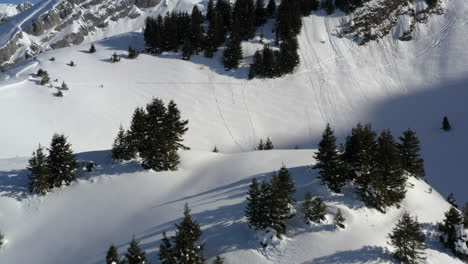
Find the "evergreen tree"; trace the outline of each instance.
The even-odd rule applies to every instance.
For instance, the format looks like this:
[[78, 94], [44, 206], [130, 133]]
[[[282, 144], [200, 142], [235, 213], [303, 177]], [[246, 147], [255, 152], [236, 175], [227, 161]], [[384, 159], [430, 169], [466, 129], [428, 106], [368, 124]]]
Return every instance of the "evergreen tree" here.
[[217, 0], [215, 9], [218, 17], [221, 21], [221, 25], [223, 25], [224, 36], [230, 29], [231, 31], [231, 27], [233, 20], [232, 8], [230, 2], [226, 0]]
[[112, 157], [114, 160], [121, 161], [127, 161], [132, 159], [135, 158], [136, 152], [135, 154], [135, 150], [131, 145], [131, 140], [129, 134], [128, 136], [128, 132], [124, 131], [123, 127], [121, 126], [120, 125], [119, 131], [116, 138], [115, 139], [112, 148]]
[[280, 195], [286, 199], [290, 205], [294, 200], [292, 196], [296, 191], [296, 187], [291, 175], [288, 169], [283, 165], [280, 169], [277, 176], [278, 182], [278, 190], [276, 194], [276, 195]]
[[443, 119], [442, 125], [442, 129], [445, 131], [449, 131], [451, 130], [451, 126], [449, 121], [447, 117], [445, 116]]
[[267, 11], [264, 6], [264, 0], [256, 0], [255, 5], [255, 26], [260, 26], [266, 23], [267, 19], [268, 16]]
[[344, 229], [345, 227], [344, 223], [345, 219], [342, 214], [341, 210], [339, 209], [338, 208], [336, 215], [335, 213], [334, 221], [334, 225], [337, 227]]
[[43, 152], [43, 148], [40, 144], [38, 148], [33, 154], [33, 158], [29, 159], [29, 166], [26, 168], [30, 171], [29, 182], [29, 192], [36, 193], [40, 195], [45, 195], [51, 188], [49, 181], [49, 177], [47, 169], [46, 155]]
[[291, 37], [282, 41], [280, 45], [280, 50], [277, 61], [279, 73], [280, 76], [285, 74], [292, 73], [297, 65], [298, 66], [300, 61], [299, 56], [297, 51], [298, 47], [297, 39], [295, 37]]
[[43, 76], [40, 83], [41, 85], [45, 85], [49, 83], [50, 81], [50, 80], [49, 76], [47, 72], [46, 71], [43, 75]]
[[253, 38], [255, 34], [256, 26], [255, 28], [256, 19], [255, 15], [257, 10], [256, 9], [253, 0], [236, 0], [234, 4], [232, 15], [233, 20], [232, 30], [234, 34], [234, 27], [237, 26], [239, 31], [237, 36], [239, 41], [242, 40], [247, 40]]
[[202, 233], [199, 224], [194, 220], [190, 214], [190, 210], [187, 204], [185, 204], [184, 211], [184, 218], [180, 224], [176, 224], [177, 230], [174, 239], [175, 244], [174, 249], [174, 255], [176, 263], [185, 264], [203, 264], [205, 261], [203, 254], [203, 244], [200, 244], [199, 240]]
[[269, 137], [267, 137], [264, 148], [264, 150], [270, 150], [274, 149], [274, 146], [272, 142]]
[[147, 133], [146, 128], [147, 118], [148, 118], [144, 109], [140, 107], [137, 107], [134, 112], [132, 118], [130, 128], [128, 132], [130, 143], [130, 148], [134, 153], [139, 152], [143, 150], [145, 146], [144, 142], [147, 137]]
[[253, 79], [256, 76], [265, 76], [265, 72], [263, 68], [263, 56], [261, 51], [257, 50], [254, 55], [253, 59], [253, 63], [251, 65], [249, 72], [249, 79]]
[[402, 137], [399, 137], [401, 143], [396, 145], [400, 154], [402, 163], [402, 168], [413, 175], [418, 178], [425, 176], [424, 164], [424, 160], [420, 156], [419, 151], [420, 153], [420, 145], [419, 140], [416, 135], [416, 133], [409, 129], [404, 132]]
[[224, 259], [219, 256], [216, 256], [216, 257], [213, 262], [213, 264], [222, 264], [224, 263]]
[[47, 75], [48, 77], [48, 75], [47, 71], [42, 70], [44, 69], [39, 69], [36, 74], [37, 77], [43, 77]]
[[313, 213], [313, 207], [312, 196], [310, 192], [307, 192], [305, 195], [305, 199], [302, 206], [302, 213], [304, 214], [306, 222], [307, 221], [312, 221]]
[[64, 81], [61, 86], [61, 89], [64, 90], [69, 90], [68, 86]]
[[160, 246], [159, 255], [159, 260], [160, 258], [162, 264], [177, 264], [176, 260], [175, 259], [173, 246], [170, 240], [166, 235], [164, 231], [162, 242]]
[[125, 254], [126, 260], [126, 264], [147, 264], [147, 260], [145, 251], [144, 251], [140, 248], [139, 241], [137, 241], [133, 238], [128, 249], [127, 248], [127, 253]]
[[302, 12], [300, 9], [300, 2], [295, 0], [283, 0], [280, 4], [278, 8], [277, 21], [277, 30], [276, 28], [278, 34], [279, 40], [284, 40], [293, 38], [299, 34], [302, 26]]
[[260, 139], [259, 143], [257, 147], [257, 150], [264, 150], [265, 148], [265, 144], [263, 143], [263, 139]]
[[216, 145], [213, 150], [214, 153], [218, 153], [219, 151]]
[[107, 252], [106, 259], [106, 264], [120, 264], [120, 259], [119, 261], [117, 249], [114, 245], [111, 245], [108, 250]]
[[269, 0], [268, 4], [267, 5], [266, 11], [268, 19], [269, 18], [274, 18], [276, 14], [276, 4], [275, 0]]
[[261, 217], [260, 212], [261, 214], [261, 196], [260, 187], [256, 178], [253, 178], [249, 188], [249, 190], [247, 194], [247, 206], [245, 212], [246, 217], [249, 222], [249, 226], [254, 229], [258, 229], [262, 228], [262, 223], [260, 223]]
[[67, 139], [64, 135], [54, 134], [49, 150], [49, 154], [46, 166], [50, 176], [50, 185], [54, 187], [61, 187], [63, 184], [68, 185], [75, 180], [75, 171], [77, 167], [77, 162], [74, 155], [70, 145], [67, 141]]
[[326, 207], [327, 208], [325, 204], [320, 196], [316, 196], [316, 197], [312, 199], [311, 204], [311, 213], [308, 219], [314, 222], [319, 223], [325, 220], [326, 211]]
[[129, 46], [128, 49], [128, 58], [131, 59], [136, 59], [139, 55], [139, 53], [131, 46]]
[[4, 236], [0, 231], [0, 249], [4, 243]]
[[441, 240], [445, 246], [455, 252], [456, 247], [456, 243], [458, 239], [457, 232], [457, 228], [463, 224], [463, 217], [456, 208], [452, 206], [445, 214], [445, 218], [443, 223], [439, 225], [439, 228], [442, 233]]
[[192, 10], [190, 21], [190, 45], [192, 49], [194, 54], [199, 54], [201, 51], [203, 46], [204, 34], [203, 25], [202, 27], [203, 21], [203, 16], [196, 5], [195, 4]]
[[95, 53], [96, 52], [96, 48], [95, 48], [94, 44], [91, 44], [91, 46], [89, 50], [89, 53]]
[[208, 3], [207, 7], [206, 18], [210, 24], [213, 23], [214, 13], [215, 12], [214, 8], [214, 4], [213, 0], [209, 0]]
[[372, 181], [371, 200], [366, 202], [378, 209], [383, 210], [385, 206], [397, 205], [404, 199], [406, 192], [406, 178], [401, 167], [401, 160], [399, 155], [392, 135], [390, 130], [386, 130], [381, 133], [378, 141], [375, 159], [375, 167], [372, 173]]
[[193, 53], [194, 49], [192, 45], [192, 42], [188, 37], [184, 39], [182, 49], [182, 59], [185, 60], [189, 60]]
[[464, 227], [466, 229], [468, 229], [468, 203], [466, 203], [463, 210]]
[[319, 148], [314, 158], [315, 158], [317, 162], [314, 168], [319, 169], [319, 176], [323, 184], [327, 185], [332, 191], [340, 193], [342, 187], [346, 184], [346, 180], [344, 171], [342, 163], [338, 152], [336, 146], [336, 137], [334, 136], [334, 132], [328, 123], [324, 132], [323, 131], [322, 139], [319, 144]]
[[271, 180], [271, 184], [269, 184], [267, 190], [264, 194], [266, 194], [265, 199], [266, 203], [261, 204], [269, 209], [266, 214], [268, 219], [267, 226], [275, 230], [277, 238], [281, 238], [286, 231], [286, 226], [283, 221], [288, 218], [292, 217], [291, 212], [289, 206], [288, 198], [285, 192], [281, 188], [279, 179], [277, 174], [274, 173]]
[[395, 247], [395, 251], [391, 254], [398, 260], [402, 262], [400, 263], [415, 264], [420, 263], [420, 261], [425, 259], [424, 254], [424, 250], [426, 249], [425, 240], [425, 236], [419, 223], [415, 217], [414, 219], [407, 213], [405, 213], [396, 225], [389, 236], [390, 240], [390, 244]]
[[237, 69], [239, 67], [240, 61], [242, 58], [242, 51], [241, 42], [235, 38], [231, 38], [228, 42], [224, 51], [222, 59], [222, 62], [224, 66], [225, 70]]
[[448, 203], [450, 203], [453, 207], [458, 208], [458, 206], [455, 198], [453, 193], [450, 193], [447, 197], [446, 199]]
[[263, 74], [259, 76], [263, 76], [271, 78], [274, 77], [276, 72], [275, 57], [274, 51], [268, 46], [270, 45], [264, 45], [264, 47], [262, 53], [262, 59], [263, 57], [262, 66]]
[[433, 8], [437, 7], [438, 0], [426, 0], [426, 2], [429, 7], [429, 8], [433, 9]]
[[325, 8], [327, 14], [330, 15], [334, 13], [335, 11], [335, 6], [333, 2], [333, 0], [325, 0], [324, 4], [324, 8]]
[[260, 192], [261, 194], [259, 200], [259, 207], [260, 207], [258, 215], [259, 215], [259, 219], [257, 220], [259, 228], [260, 229], [265, 229], [272, 226], [272, 221], [276, 221], [276, 219], [271, 219], [272, 215], [271, 210], [273, 206], [273, 195], [271, 185], [266, 182], [266, 180], [263, 180], [260, 187]]

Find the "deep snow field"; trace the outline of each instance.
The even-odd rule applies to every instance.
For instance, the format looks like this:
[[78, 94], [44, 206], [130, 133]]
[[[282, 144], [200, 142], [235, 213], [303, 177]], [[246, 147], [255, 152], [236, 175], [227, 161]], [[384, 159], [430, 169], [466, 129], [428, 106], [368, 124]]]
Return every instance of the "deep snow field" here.
[[[174, 225], [182, 216], [184, 202], [189, 202], [195, 219], [201, 223], [208, 258], [222, 253], [228, 263], [393, 263], [384, 252], [388, 233], [405, 210], [418, 217], [428, 233], [427, 263], [459, 263], [436, 241], [435, 226], [449, 206], [442, 198], [452, 191], [459, 203], [468, 202], [468, 150], [466, 110], [468, 74], [468, 51], [465, 47], [468, 40], [468, 2], [461, 0], [445, 2], [445, 14], [431, 17], [428, 24], [417, 24], [415, 40], [401, 43], [392, 35], [361, 47], [351, 40], [335, 36], [343, 14], [328, 17], [319, 11], [304, 19], [303, 31], [299, 37], [301, 63], [294, 74], [271, 80], [247, 80], [248, 65], [255, 50], [261, 47], [259, 38], [243, 45], [245, 62], [238, 71], [225, 72], [217, 54], [214, 60], [195, 55], [190, 61], [183, 61], [177, 54], [166, 54], [158, 57], [142, 54], [135, 60], [125, 59], [129, 44], [143, 50], [143, 38], [140, 30], [94, 42], [98, 53], [88, 54], [90, 43], [46, 52], [0, 76], [0, 228], [9, 242], [0, 250], [0, 263], [43, 263], [92, 264], [103, 263], [105, 252], [111, 243], [116, 244], [122, 254], [134, 234], [155, 264], [162, 231], [174, 231]], [[313, 154], [326, 123], [333, 125], [340, 144], [358, 121], [372, 123], [377, 130], [391, 128], [395, 137], [408, 127], [414, 129], [420, 138], [428, 181], [435, 190], [430, 194], [428, 184], [413, 179], [414, 188], [409, 191], [401, 209], [391, 209], [386, 215], [366, 208], [354, 198], [350, 189], [343, 195], [330, 194], [315, 178], [317, 172], [310, 168]], [[343, 211], [348, 227], [338, 232], [329, 225], [307, 228], [299, 215], [288, 223], [291, 232], [277, 247], [261, 250], [243, 216], [247, 188], [252, 176], [263, 177], [280, 168], [283, 164], [290, 168], [298, 186], [297, 198], [302, 199], [306, 191], [324, 196], [332, 216], [338, 207]], [[127, 128], [134, 109], [149, 102], [152, 97], [175, 100], [190, 125], [184, 141], [193, 150], [183, 152], [181, 170], [172, 173], [144, 171], [136, 163], [112, 164], [109, 150], [120, 124]], [[27, 160], [39, 142], [47, 147], [54, 132], [67, 134], [79, 159], [96, 161], [100, 166], [96, 172], [83, 175], [79, 181], [41, 198], [26, 193]], [[34, 74], [40, 68], [47, 70], [57, 88], [64, 80], [70, 88], [61, 99], [53, 95], [57, 89], [41, 86]], [[269, 136], [278, 150], [252, 152], [258, 141]], [[453, 128], [448, 134], [440, 129], [443, 116], [448, 116]], [[124, 55], [121, 63], [111, 63], [109, 57], [115, 52]], [[271, 34], [271, 22], [263, 30], [267, 39]], [[215, 144], [222, 154], [210, 153]], [[73, 60], [77, 67], [66, 66]], [[126, 29], [135, 25], [119, 25]], [[302, 150], [291, 150], [297, 145]]]

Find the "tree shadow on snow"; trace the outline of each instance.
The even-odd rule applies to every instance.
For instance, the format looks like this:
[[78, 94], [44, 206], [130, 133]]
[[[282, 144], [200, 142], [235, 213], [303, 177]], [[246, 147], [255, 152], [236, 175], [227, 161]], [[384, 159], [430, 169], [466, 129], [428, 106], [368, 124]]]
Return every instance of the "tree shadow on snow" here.
[[[203, 207], [207, 205], [219, 204], [224, 206], [209, 210], [203, 210], [197, 213], [192, 213], [192, 217], [200, 224], [203, 232], [202, 240], [206, 243], [205, 254], [209, 257], [236, 250], [260, 249], [262, 245], [255, 239], [255, 233], [248, 226], [244, 213], [247, 203], [245, 199], [252, 177], [256, 177], [261, 183], [264, 179], [269, 180], [274, 172], [268, 172], [255, 175], [249, 178], [245, 179], [203, 192], [194, 195], [186, 196], [180, 198], [163, 204], [156, 205], [152, 208], [164, 211], [163, 207], [173, 207], [182, 208], [184, 203], [187, 202], [194, 212], [199, 207]], [[320, 195], [324, 198], [325, 202], [335, 202], [335, 194], [330, 194], [327, 188], [319, 183], [315, 176], [311, 171], [309, 166], [303, 166], [301, 167], [289, 168], [297, 187], [297, 192], [295, 196], [296, 200], [302, 200], [306, 191], [310, 191], [315, 195]], [[150, 259], [157, 259], [158, 250], [163, 232], [167, 232], [169, 237], [174, 234], [176, 224], [182, 222], [182, 214], [180, 218], [155, 226], [143, 232], [145, 235], [137, 236], [136, 239], [151, 241], [141, 245], [143, 249], [149, 251], [148, 255]], [[328, 224], [304, 230], [304, 232], [329, 231], [335, 231], [334, 227]], [[301, 223], [302, 219], [298, 213], [296, 221]], [[293, 237], [299, 234], [296, 233], [287, 234]], [[119, 247], [126, 248], [126, 244], [119, 245]], [[349, 199], [342, 199], [345, 204]], [[295, 228], [294, 224], [289, 226]], [[354, 204], [347, 204], [351, 206]]]
[[383, 262], [388, 263], [397, 263], [385, 252], [384, 248], [380, 247], [370, 246], [366, 246], [362, 248], [357, 250], [343, 251], [330, 255], [314, 259], [314, 260], [302, 263], [303, 264], [330, 264], [353, 263], [379, 263]]

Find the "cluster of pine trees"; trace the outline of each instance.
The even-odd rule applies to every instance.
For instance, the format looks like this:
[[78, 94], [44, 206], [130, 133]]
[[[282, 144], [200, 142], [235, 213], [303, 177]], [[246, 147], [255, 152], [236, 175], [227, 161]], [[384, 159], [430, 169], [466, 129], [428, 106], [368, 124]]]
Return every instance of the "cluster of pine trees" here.
[[278, 173], [274, 173], [269, 184], [265, 179], [260, 185], [256, 178], [253, 178], [249, 188], [247, 200], [248, 202], [245, 212], [250, 228], [257, 230], [266, 230], [270, 229], [274, 231], [279, 239], [285, 234], [286, 230], [285, 220], [291, 218], [294, 214], [292, 205], [294, 201], [292, 197], [296, 190], [294, 182], [287, 168], [283, 165]]
[[[204, 256], [203, 245], [200, 241], [202, 233], [200, 226], [193, 218], [191, 215], [189, 206], [185, 203], [184, 212], [184, 217], [182, 221], [176, 225], [177, 230], [174, 236], [170, 238], [166, 236], [166, 233], [163, 233], [163, 238], [160, 245], [159, 256], [160, 263], [165, 264], [205, 264], [206, 260]], [[106, 264], [146, 264], [150, 263], [147, 259], [146, 252], [141, 249], [139, 242], [133, 238], [123, 259], [119, 258], [117, 248], [111, 244], [106, 256]], [[217, 256], [212, 263], [215, 264], [220, 264], [225, 263], [221, 257]]]
[[[288, 0], [282, 1], [277, 10], [275, 0], [270, 0], [265, 8], [263, 0], [238, 0], [232, 5], [227, 0], [218, 0], [215, 5], [213, 0], [209, 0], [205, 17], [195, 5], [191, 14], [178, 12], [168, 14], [164, 17], [160, 16], [156, 18], [147, 18], [144, 34], [146, 49], [150, 53], [158, 55], [166, 51], [182, 52], [182, 58], [188, 60], [194, 54], [199, 54], [203, 52], [206, 57], [212, 57], [221, 46], [225, 45], [222, 62], [226, 70], [237, 69], [243, 57], [241, 43], [242, 41], [252, 39], [255, 35], [257, 28], [263, 25], [270, 18], [276, 18], [277, 22], [276, 33], [277, 37], [276, 44], [279, 45], [279, 50], [274, 50], [266, 44], [263, 51], [257, 51], [248, 78], [261, 77], [276, 77], [292, 72], [299, 62], [297, 37], [302, 26], [301, 16], [309, 15], [312, 10], [317, 10], [320, 6], [317, 0], [300, 1]], [[204, 24], [208, 24], [206, 32]]]
[[263, 139], [260, 139], [259, 143], [257, 147], [257, 150], [270, 150], [274, 149], [274, 146], [272, 142], [268, 136], [264, 143]]
[[71, 148], [71, 144], [67, 143], [67, 139], [64, 135], [54, 134], [50, 146], [48, 149], [49, 154], [47, 157], [44, 152], [44, 148], [40, 145], [33, 153], [33, 157], [29, 161], [29, 166], [26, 168], [30, 171], [29, 182], [29, 188], [30, 192], [39, 194], [40, 195], [46, 195], [53, 187], [60, 187], [63, 185], [68, 185], [75, 180], [75, 171], [77, 167], [77, 162]]
[[352, 12], [356, 9], [363, 6], [366, 2], [369, 2], [369, 0], [335, 0], [335, 6], [340, 9], [344, 12], [348, 14]]
[[399, 138], [400, 142], [396, 142], [390, 130], [384, 130], [378, 137], [370, 124], [364, 125], [358, 124], [347, 138], [344, 149], [338, 150], [336, 144], [336, 138], [333, 131], [328, 124], [325, 130], [315, 157], [317, 164], [313, 167], [319, 170], [319, 177], [333, 192], [340, 192], [342, 187], [348, 183], [354, 183], [357, 195], [369, 206], [384, 212], [387, 206], [397, 205], [405, 197], [407, 176], [408, 174], [418, 178], [425, 176], [423, 160], [420, 156], [420, 144], [415, 132], [409, 129]]
[[187, 126], [189, 120], [182, 120], [179, 109], [174, 101], [170, 101], [166, 106], [161, 99], [153, 99], [151, 103], [147, 104], [146, 108], [138, 107], [134, 112], [130, 127], [126, 132], [121, 126], [112, 148], [112, 158], [119, 161], [124, 161], [133, 159], [139, 156], [142, 160], [142, 166], [147, 169], [153, 169], [158, 171], [165, 170], [176, 170], [180, 162], [180, 158], [177, 152], [180, 149], [189, 149], [182, 144], [182, 137], [188, 129]]

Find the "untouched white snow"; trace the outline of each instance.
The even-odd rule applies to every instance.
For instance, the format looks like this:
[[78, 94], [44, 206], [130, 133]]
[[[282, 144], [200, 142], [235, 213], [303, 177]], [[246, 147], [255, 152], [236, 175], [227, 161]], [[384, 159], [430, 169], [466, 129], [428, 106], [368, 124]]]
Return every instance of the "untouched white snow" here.
[[[316, 171], [311, 170], [313, 150], [275, 150], [233, 154], [222, 154], [194, 151], [183, 152], [181, 169], [176, 172], [160, 172], [144, 171], [137, 164], [131, 163], [120, 165], [111, 163], [109, 151], [98, 151], [78, 154], [81, 160], [95, 160], [99, 166], [94, 172], [87, 174], [70, 186], [53, 192], [44, 198], [25, 194], [26, 159], [1, 160], [0, 227], [9, 241], [0, 251], [1, 263], [44, 263], [95, 264], [104, 262], [106, 251], [111, 243], [117, 245], [121, 254], [125, 251], [132, 236], [141, 241], [142, 248], [146, 250], [152, 263], [157, 263], [157, 251], [163, 231], [171, 233], [175, 230], [174, 224], [181, 220], [184, 202], [189, 203], [194, 218], [201, 224], [207, 257], [212, 257], [219, 254], [226, 258], [226, 263], [315, 263], [394, 263], [385, 253], [387, 235], [405, 210], [418, 217], [428, 235], [427, 263], [460, 263], [446, 250], [442, 248], [435, 233], [436, 222], [443, 220], [443, 213], [450, 207], [436, 191], [429, 192], [430, 186], [422, 181], [411, 179], [412, 185], [400, 209], [392, 209], [385, 215], [365, 207], [353, 197], [351, 188], [346, 189], [343, 195], [330, 194], [316, 177]], [[275, 248], [262, 249], [255, 237], [255, 232], [249, 229], [244, 217], [245, 197], [251, 178], [255, 176], [260, 180], [269, 176], [283, 164], [289, 168], [297, 185], [296, 199], [302, 200], [306, 191], [323, 196], [328, 208], [327, 218], [331, 219], [339, 207], [346, 219], [346, 230], [337, 230], [330, 224], [308, 227], [300, 214], [288, 221], [288, 234]]]
[[4, 4], [0, 3], [0, 21], [5, 18], [8, 18], [18, 14], [17, 5], [11, 4]]

